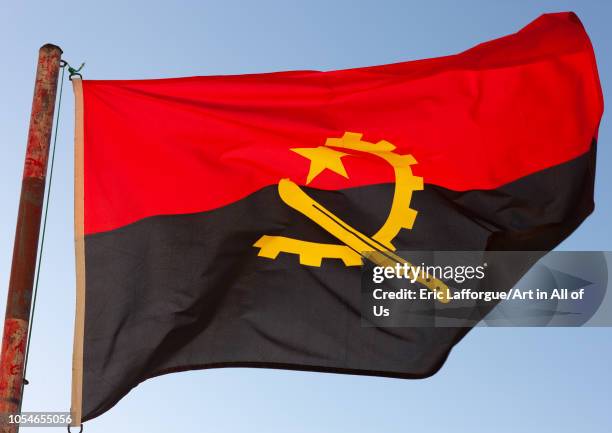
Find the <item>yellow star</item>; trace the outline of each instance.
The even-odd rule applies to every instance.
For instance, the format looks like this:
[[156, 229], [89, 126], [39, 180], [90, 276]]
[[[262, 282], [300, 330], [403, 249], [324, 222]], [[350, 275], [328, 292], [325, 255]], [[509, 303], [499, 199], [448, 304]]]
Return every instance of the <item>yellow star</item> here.
[[289, 149], [306, 158], [311, 160], [310, 167], [306, 183], [308, 184], [324, 170], [328, 169], [346, 178], [349, 178], [341, 160], [342, 157], [348, 155], [345, 153], [337, 151], [325, 146], [321, 146], [314, 148], [299, 148]]

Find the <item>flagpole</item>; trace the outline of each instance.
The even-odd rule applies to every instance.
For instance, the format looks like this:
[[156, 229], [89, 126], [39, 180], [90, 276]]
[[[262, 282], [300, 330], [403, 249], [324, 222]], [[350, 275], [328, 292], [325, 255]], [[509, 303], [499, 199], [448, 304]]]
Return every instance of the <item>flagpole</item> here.
[[[0, 414], [17, 413], [21, 410], [24, 359], [29, 323], [40, 227], [50, 143], [62, 50], [55, 45], [47, 44], [40, 48], [38, 60], [22, 182], [7, 301], [0, 361]], [[1, 425], [2, 433], [17, 432], [18, 426]]]

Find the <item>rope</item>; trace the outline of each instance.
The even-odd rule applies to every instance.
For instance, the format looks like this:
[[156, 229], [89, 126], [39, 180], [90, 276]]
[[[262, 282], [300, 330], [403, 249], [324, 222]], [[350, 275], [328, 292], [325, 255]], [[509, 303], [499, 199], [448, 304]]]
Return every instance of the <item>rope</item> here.
[[55, 126], [53, 142], [52, 146], [49, 176], [42, 226], [40, 249], [37, 262], [35, 282], [33, 292], [32, 305], [29, 320], [29, 326], [25, 351], [24, 356], [23, 381], [21, 387], [21, 399], [19, 411], [21, 411], [21, 407], [23, 400], [23, 393], [24, 387], [28, 382], [25, 376], [27, 369], [31, 337], [33, 326], [33, 320], [35, 311], [40, 274], [44, 245], [49, 205], [54, 168], [54, 163], [58, 130], [61, 108], [65, 67], [69, 64], [62, 60], [60, 66], [62, 70], [58, 103], [57, 114], [55, 121]]

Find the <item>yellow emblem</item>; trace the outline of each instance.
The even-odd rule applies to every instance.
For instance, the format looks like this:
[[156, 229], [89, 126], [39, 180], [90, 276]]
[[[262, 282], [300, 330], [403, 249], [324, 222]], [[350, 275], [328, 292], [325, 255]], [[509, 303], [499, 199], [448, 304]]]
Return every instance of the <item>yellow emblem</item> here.
[[[313, 242], [281, 236], [264, 235], [255, 242], [254, 247], [259, 248], [258, 256], [274, 259], [282, 252], [299, 255], [300, 264], [310, 266], [321, 266], [323, 258], [340, 259], [347, 266], [361, 266], [363, 257], [380, 266], [391, 266], [408, 262], [394, 253], [395, 248], [392, 242], [401, 229], [412, 229], [418, 212], [410, 208], [412, 192], [424, 189], [422, 177], [414, 176], [411, 168], [416, 162], [412, 155], [402, 155], [394, 152], [396, 148], [392, 143], [383, 140], [373, 143], [361, 140], [363, 134], [347, 132], [340, 138], [328, 138], [323, 146], [312, 148], [296, 148], [290, 150], [312, 161], [307, 178], [307, 185], [326, 168], [348, 179], [348, 176], [341, 159], [349, 154], [336, 149], [367, 153], [383, 159], [393, 168], [395, 176], [395, 189], [390, 211], [387, 219], [381, 228], [371, 237], [358, 231], [305, 193], [298, 185], [289, 179], [282, 179], [278, 185], [278, 192], [283, 202], [308, 218], [339, 240], [342, 244], [336, 244]], [[417, 281], [434, 291], [439, 291], [439, 301], [448, 302], [448, 288], [443, 282], [425, 275]]]

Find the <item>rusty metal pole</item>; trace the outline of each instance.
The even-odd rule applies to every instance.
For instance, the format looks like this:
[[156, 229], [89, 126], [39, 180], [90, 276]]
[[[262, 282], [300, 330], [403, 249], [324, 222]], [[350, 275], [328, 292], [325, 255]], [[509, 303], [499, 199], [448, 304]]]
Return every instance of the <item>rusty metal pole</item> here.
[[[46, 44], [40, 48], [39, 53], [27, 144], [13, 253], [12, 265], [8, 292], [0, 364], [0, 413], [17, 413], [20, 409], [22, 394], [24, 355], [27, 339], [31, 306], [33, 285], [38, 247], [40, 223], [45, 190], [46, 175], [62, 49], [54, 45]], [[1, 432], [17, 432], [19, 427], [2, 425]]]

